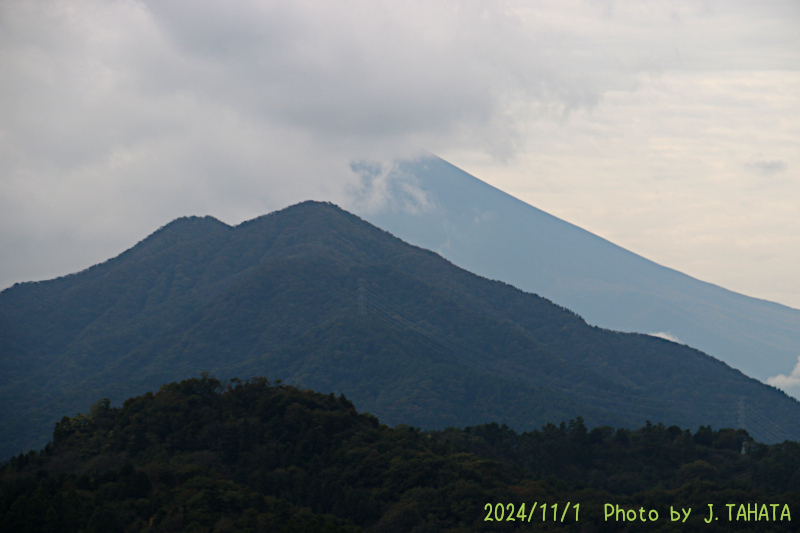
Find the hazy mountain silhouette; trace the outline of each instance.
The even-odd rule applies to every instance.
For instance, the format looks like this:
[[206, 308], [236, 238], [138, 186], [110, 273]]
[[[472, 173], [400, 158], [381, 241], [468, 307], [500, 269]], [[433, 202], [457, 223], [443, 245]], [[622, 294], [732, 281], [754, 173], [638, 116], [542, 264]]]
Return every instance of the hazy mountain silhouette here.
[[647, 420], [693, 428], [698, 426], [735, 427], [741, 423], [760, 441], [772, 442], [795, 437], [800, 420], [799, 402], [694, 349], [647, 335], [616, 333], [587, 325], [578, 315], [543, 298], [467, 272], [431, 252], [410, 245], [329, 203], [307, 202], [232, 227], [210, 217], [177, 219], [115, 258], [84, 271], [49, 281], [19, 284], [0, 293], [0, 395], [1, 458], [45, 443], [57, 419], [83, 410], [99, 397], [116, 401], [207, 370], [222, 378], [262, 375], [304, 387], [345, 393], [361, 409], [374, 413], [387, 423], [439, 428], [497, 421], [521, 430], [583, 416], [589, 425], [640, 426]]
[[791, 373], [800, 352], [800, 310], [736, 293], [659, 265], [580, 228], [529, 205], [485, 183], [437, 157], [431, 156], [414, 161], [402, 161], [393, 170], [356, 164], [353, 169], [362, 174], [364, 184], [356, 214], [408, 242], [432, 250], [469, 271], [539, 294], [580, 314], [591, 324], [619, 331], [647, 333], [667, 333], [684, 343], [699, 349], [764, 382], [770, 376]]

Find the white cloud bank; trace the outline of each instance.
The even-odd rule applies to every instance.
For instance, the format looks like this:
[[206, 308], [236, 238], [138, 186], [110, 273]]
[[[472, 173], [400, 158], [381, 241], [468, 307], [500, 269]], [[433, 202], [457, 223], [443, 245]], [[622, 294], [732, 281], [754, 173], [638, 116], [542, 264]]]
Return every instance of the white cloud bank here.
[[649, 333], [648, 335], [660, 338], [676, 343], [683, 344], [678, 337], [672, 334], [665, 332], [655, 332], [653, 333]]
[[767, 378], [767, 383], [774, 386], [795, 397], [796, 398], [800, 398], [800, 356], [798, 356], [798, 361], [792, 372], [788, 375], [781, 374]]

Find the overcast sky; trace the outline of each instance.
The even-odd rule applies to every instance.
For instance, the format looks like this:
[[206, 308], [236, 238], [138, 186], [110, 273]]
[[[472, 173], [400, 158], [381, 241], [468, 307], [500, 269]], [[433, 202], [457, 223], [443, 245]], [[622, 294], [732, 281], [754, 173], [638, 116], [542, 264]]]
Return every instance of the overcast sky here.
[[0, 287], [74, 272], [117, 254], [177, 216], [210, 214], [232, 224], [307, 199], [331, 200], [348, 208], [356, 179], [348, 166], [352, 160], [389, 160], [428, 150], [508, 193], [660, 263], [734, 290], [800, 308], [800, 4], [797, 0], [578, 1], [568, 0], [511, 2], [341, 1], [336, 2], [15, 0], [0, 3]]

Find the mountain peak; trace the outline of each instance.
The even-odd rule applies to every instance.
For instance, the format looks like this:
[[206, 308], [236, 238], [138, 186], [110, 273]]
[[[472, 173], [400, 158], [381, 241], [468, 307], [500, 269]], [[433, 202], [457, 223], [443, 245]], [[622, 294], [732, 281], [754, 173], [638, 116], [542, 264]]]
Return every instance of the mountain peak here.
[[522, 429], [582, 416], [592, 425], [638, 426], [647, 419], [691, 427], [699, 425], [734, 426], [740, 419], [739, 399], [748, 398], [747, 416], [757, 430], [756, 438], [774, 441], [799, 426], [800, 404], [695, 349], [647, 336], [617, 333], [588, 326], [579, 316], [541, 297], [460, 269], [436, 254], [408, 244], [330, 203], [304, 202], [232, 228], [210, 217], [185, 217], [175, 221], [116, 258], [63, 282], [48, 281], [0, 295], [0, 388], [1, 456], [44, 444], [55, 421], [79, 411], [99, 397], [116, 401], [207, 370], [222, 378], [264, 375], [306, 388], [344, 393], [358, 405], [390, 422], [433, 428], [497, 421]]
[[[796, 363], [800, 338], [800, 310], [739, 294], [699, 280], [653, 262], [511, 196], [435, 156], [399, 162], [390, 172], [364, 165], [355, 168], [362, 176], [365, 197], [370, 195], [372, 181], [380, 176], [382, 187], [391, 193], [381, 209], [357, 209], [360, 216], [411, 244], [434, 250], [455, 264], [490, 279], [498, 279], [547, 298], [579, 313], [590, 323], [612, 330], [667, 335], [712, 355], [762, 381], [779, 374], [790, 375]], [[412, 203], [424, 198], [424, 206]]]

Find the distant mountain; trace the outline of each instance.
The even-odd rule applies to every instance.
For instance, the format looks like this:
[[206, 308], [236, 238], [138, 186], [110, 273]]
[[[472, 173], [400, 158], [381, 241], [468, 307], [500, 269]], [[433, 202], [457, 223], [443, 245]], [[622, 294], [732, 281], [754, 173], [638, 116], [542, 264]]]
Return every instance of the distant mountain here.
[[408, 242], [434, 251], [463, 268], [489, 278], [504, 281], [529, 292], [533, 292], [577, 312], [591, 324], [618, 331], [648, 333], [666, 333], [717, 358], [761, 381], [779, 374], [790, 374], [800, 354], [800, 310], [738, 294], [654, 263], [593, 234], [527, 204], [487, 184], [433, 155], [418, 160], [401, 162], [393, 170], [354, 164], [364, 181], [363, 197], [389, 197], [384, 203], [361, 201], [356, 214]]
[[647, 335], [616, 333], [587, 325], [578, 315], [543, 298], [462, 270], [430, 251], [411, 246], [330, 203], [307, 202], [231, 227], [211, 217], [177, 219], [115, 258], [76, 274], [44, 282], [18, 284], [0, 293], [0, 428], [0, 458], [44, 444], [56, 421], [105, 396], [114, 402], [208, 370], [221, 379], [262, 375], [299, 386], [345, 393], [361, 409], [374, 413], [388, 423], [440, 428], [496, 421], [523, 430], [582, 416], [589, 425], [640, 426], [647, 420], [691, 428], [708, 424], [717, 428], [744, 425], [758, 441], [796, 440], [800, 421], [799, 402], [694, 349]]

